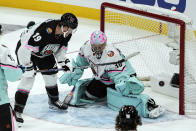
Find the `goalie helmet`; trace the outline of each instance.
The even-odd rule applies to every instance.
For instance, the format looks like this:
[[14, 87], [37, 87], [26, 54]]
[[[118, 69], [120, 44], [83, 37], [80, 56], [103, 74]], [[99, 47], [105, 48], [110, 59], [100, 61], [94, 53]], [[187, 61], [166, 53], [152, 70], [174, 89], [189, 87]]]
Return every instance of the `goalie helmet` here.
[[98, 53], [102, 52], [105, 47], [107, 39], [106, 35], [101, 31], [95, 31], [91, 34], [90, 38], [90, 42], [91, 46], [93, 52]]
[[101, 31], [95, 31], [91, 34], [90, 39], [90, 43], [92, 44], [96, 44], [97, 45], [106, 43], [106, 41], [107, 39], [105, 34]]
[[76, 16], [74, 14], [70, 13], [66, 13], [61, 16], [61, 21], [63, 26], [66, 26], [72, 29], [76, 29], [78, 25], [78, 20]]

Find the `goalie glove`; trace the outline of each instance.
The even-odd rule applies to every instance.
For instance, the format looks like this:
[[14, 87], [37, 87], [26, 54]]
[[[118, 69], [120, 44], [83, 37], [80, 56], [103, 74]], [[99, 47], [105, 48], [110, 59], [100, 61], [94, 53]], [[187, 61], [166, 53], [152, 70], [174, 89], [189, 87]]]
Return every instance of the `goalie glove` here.
[[[71, 72], [67, 72], [62, 75], [59, 79], [60, 83], [63, 84], [67, 83], [69, 86], [74, 85], [75, 87], [75, 85], [82, 76], [83, 72], [83, 70], [81, 69], [75, 69]], [[72, 66], [74, 67], [78, 65], [76, 63], [73, 59], [72, 61]]]
[[121, 78], [118, 78], [118, 82], [115, 85], [116, 90], [120, 93], [125, 96], [128, 96], [130, 94], [137, 95], [143, 92], [144, 88], [143, 82], [142, 84], [137, 78], [133, 76], [134, 77], [125, 76], [121, 76]]
[[64, 60], [66, 61], [59, 61], [58, 63], [64, 70], [65, 71], [70, 71], [70, 67], [72, 67], [68, 64], [70, 64], [70, 60], [68, 59]]

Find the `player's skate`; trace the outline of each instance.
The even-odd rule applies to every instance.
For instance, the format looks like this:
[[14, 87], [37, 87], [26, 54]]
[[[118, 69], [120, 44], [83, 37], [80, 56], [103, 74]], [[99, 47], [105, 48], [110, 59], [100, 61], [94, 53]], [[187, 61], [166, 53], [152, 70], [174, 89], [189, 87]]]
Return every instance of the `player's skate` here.
[[63, 104], [60, 100], [58, 100], [54, 102], [53, 103], [50, 99], [48, 103], [49, 103], [49, 108], [55, 110], [60, 110], [58, 109], [62, 110], [66, 110], [68, 107], [68, 105], [67, 104]]
[[23, 125], [24, 121], [22, 117], [22, 113], [16, 112], [15, 111], [15, 115], [16, 121], [18, 125], [18, 127], [21, 127]]
[[162, 106], [158, 105], [156, 105], [154, 100], [153, 99], [149, 99], [147, 105], [148, 103], [149, 117], [150, 118], [156, 118], [163, 114], [165, 111], [165, 110]]

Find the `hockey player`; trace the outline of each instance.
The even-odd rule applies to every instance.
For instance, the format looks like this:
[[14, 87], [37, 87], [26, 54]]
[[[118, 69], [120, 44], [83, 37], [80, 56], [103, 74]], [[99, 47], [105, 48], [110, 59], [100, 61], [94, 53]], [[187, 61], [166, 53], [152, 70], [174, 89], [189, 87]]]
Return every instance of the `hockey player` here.
[[119, 113], [116, 118], [116, 120], [115, 127], [116, 131], [137, 131], [137, 127], [138, 125], [142, 125], [141, 117], [139, 116], [138, 112], [134, 106], [128, 105], [123, 106], [120, 110]]
[[[18, 59], [18, 63], [26, 67], [26, 71], [23, 76], [18, 86], [18, 89], [15, 95], [15, 105], [14, 109], [16, 113], [17, 118], [15, 119], [22, 124], [24, 121], [21, 115], [23, 112], [29, 94], [34, 82], [36, 73], [35, 70], [37, 69], [41, 70], [46, 69], [57, 69], [57, 63], [68, 72], [69, 68], [66, 64], [68, 60], [65, 56], [67, 49], [68, 43], [71, 38], [73, 33], [75, 32], [78, 25], [78, 19], [74, 14], [70, 13], [66, 13], [61, 16], [61, 19], [57, 20], [48, 20], [43, 22], [39, 24], [34, 24], [34, 22], [30, 22], [27, 29], [22, 33], [19, 41], [16, 48], [16, 54]], [[68, 105], [63, 105], [59, 100], [59, 95], [57, 83], [57, 71], [55, 72], [41, 72], [45, 83], [45, 87], [49, 98], [49, 108], [56, 109], [66, 110]]]
[[12, 57], [8, 48], [4, 45], [0, 45], [0, 131], [16, 131], [17, 128], [15, 120], [13, 113], [13, 111], [10, 104], [9, 98], [7, 92], [7, 86], [8, 88], [7, 80], [11, 82], [13, 82], [17, 80], [21, 77], [22, 73], [22, 71], [21, 69], [17, 67], [16, 63]]
[[[160, 106], [155, 104], [154, 100], [147, 95], [141, 94], [144, 89], [144, 85], [137, 79], [135, 71], [131, 65], [128, 61], [111, 64], [107, 64], [103, 66], [93, 66], [96, 64], [109, 63], [118, 61], [124, 58], [123, 54], [117, 49], [111, 45], [107, 44], [107, 40], [106, 35], [100, 31], [96, 31], [91, 34], [90, 41], [88, 41], [81, 47], [78, 55], [76, 61], [72, 60], [73, 71], [68, 73], [64, 73], [59, 79], [62, 84], [67, 83], [75, 86], [75, 90], [73, 93], [73, 98], [70, 104], [78, 105], [83, 102], [87, 102], [91, 103], [91, 102], [100, 100], [107, 96], [107, 102], [109, 107], [115, 110], [119, 110], [123, 105], [132, 105], [136, 107], [140, 115], [144, 117], [148, 117], [153, 118], [157, 117], [164, 113], [164, 109]], [[94, 75], [92, 79], [79, 80], [83, 74], [84, 68], [76, 68], [80, 66], [90, 66]]]

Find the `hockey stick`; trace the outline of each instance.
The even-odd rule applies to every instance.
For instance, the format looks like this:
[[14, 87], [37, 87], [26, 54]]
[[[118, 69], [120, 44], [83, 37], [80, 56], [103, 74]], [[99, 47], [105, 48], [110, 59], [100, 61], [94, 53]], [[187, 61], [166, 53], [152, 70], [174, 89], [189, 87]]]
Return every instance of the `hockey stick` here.
[[69, 105], [70, 102], [73, 96], [73, 94], [75, 90], [75, 85], [65, 98], [63, 102], [63, 104]]
[[[85, 66], [79, 66], [73, 67], [73, 71], [75, 69], [83, 69], [87, 68], [92, 67], [102, 66], [115, 64], [124, 62], [133, 57], [139, 54], [141, 52], [135, 52], [131, 54], [130, 54], [124, 58], [118, 61], [114, 62], [104, 63], [91, 65]], [[51, 72], [62, 71], [65, 69], [63, 68], [59, 68], [57, 69], [48, 69], [50, 70], [46, 69], [40, 70], [36, 70], [36, 72]]]
[[63, 102], [63, 104], [65, 104], [72, 107], [83, 108], [84, 108], [85, 105], [86, 105], [88, 104], [76, 105], [74, 105], [70, 104], [71, 99], [72, 101], [73, 94], [75, 90], [75, 85], [65, 98]]
[[133, 57], [139, 54], [141, 52], [135, 52], [131, 54], [130, 54], [124, 58], [118, 61], [114, 62], [104, 63], [91, 65], [85, 66], [81, 66], [73, 67], [73, 69], [83, 69], [91, 67], [95, 67], [109, 65], [120, 63], [124, 62]]

